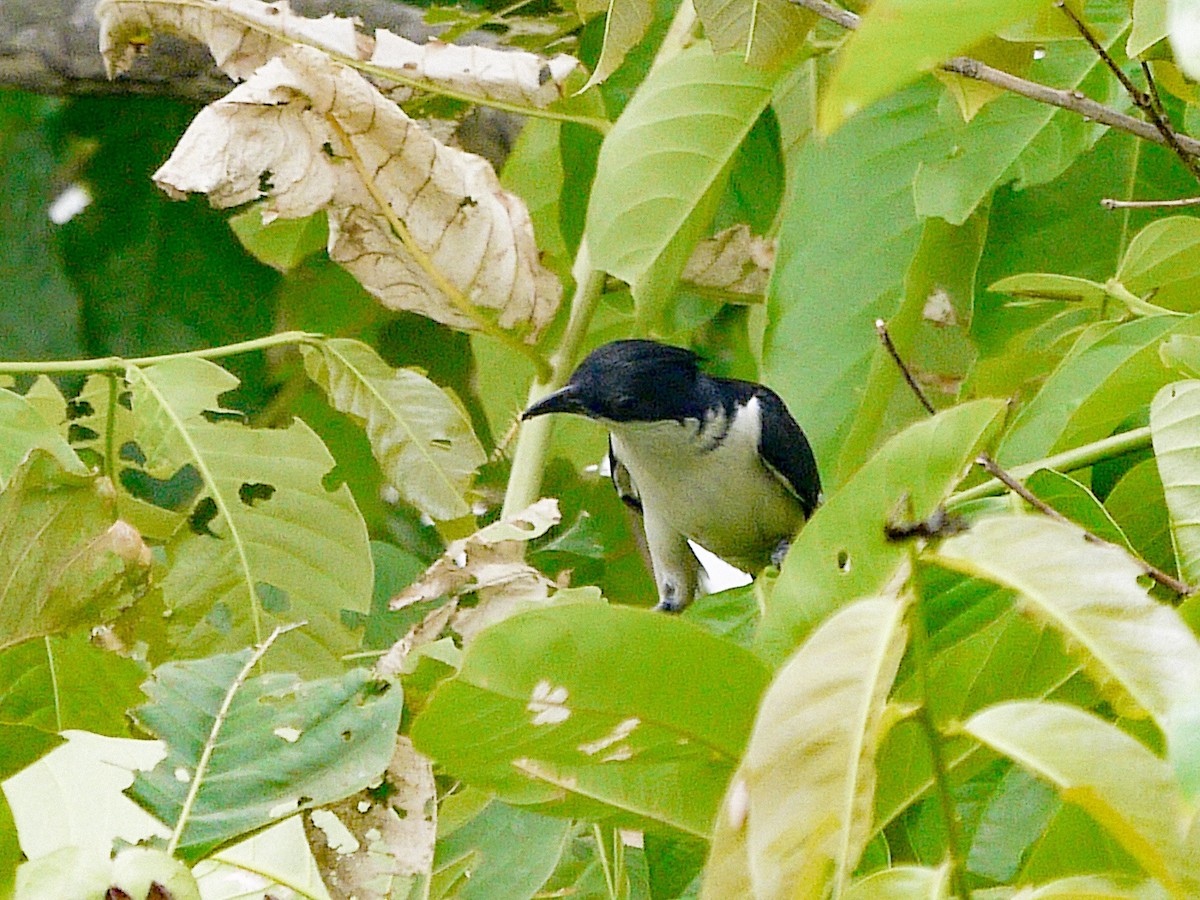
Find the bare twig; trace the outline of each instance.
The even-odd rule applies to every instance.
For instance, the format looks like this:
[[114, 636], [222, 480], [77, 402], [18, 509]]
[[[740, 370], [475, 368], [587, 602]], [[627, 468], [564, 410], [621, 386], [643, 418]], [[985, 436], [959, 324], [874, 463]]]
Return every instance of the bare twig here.
[[[977, 463], [997, 480], [1040, 512], [1058, 521], [1070, 524], [1081, 529], [1086, 540], [1110, 546], [1118, 546], [1098, 536], [1074, 522], [1033, 494], [1028, 488], [1004, 469], [988, 454], [983, 453], [977, 459]], [[1166, 573], [1132, 553], [1126, 547], [1119, 547], [1131, 556], [1147, 576], [1177, 594], [1180, 600], [1189, 596], [1195, 591], [1193, 587]], [[933, 415], [934, 410], [918, 386], [904, 361], [899, 355], [882, 320], [876, 320], [876, 330], [887, 351], [924, 407]], [[889, 534], [889, 538], [908, 537], [912, 534]]]
[[[1077, 113], [1084, 118], [1162, 145], [1168, 145], [1167, 139], [1150, 123], [1122, 113], [1088, 98], [1079, 91], [1054, 88], [1018, 77], [990, 66], [978, 60], [964, 56], [951, 59], [939, 66], [943, 70], [989, 84], [1038, 102]], [[820, 16], [851, 30], [858, 28], [860, 17], [825, 0], [789, 0], [796, 5], [811, 10]], [[1181, 134], [1175, 134], [1176, 143], [1188, 154], [1200, 157], [1200, 141]]]
[[1129, 209], [1187, 207], [1200, 205], [1200, 197], [1157, 200], [1123, 200], [1112, 198], [1103, 198], [1100, 202], [1101, 206], [1108, 210], [1123, 208]]
[[[993, 460], [989, 454], [984, 453], [978, 457], [977, 462], [994, 477], [1040, 512], [1057, 521], [1072, 525], [1082, 529], [1085, 539], [1095, 543], [1110, 546], [1119, 546], [1098, 536], [1089, 530], [1074, 522], [1033, 494], [1027, 487], [1013, 477]], [[1130, 555], [1150, 578], [1177, 594], [1181, 600], [1192, 594], [1195, 589], [1191, 586], [1157, 568], [1148, 562], [1131, 553]], [[1128, 553], [1127, 548], [1119, 547]]]
[[1143, 91], [1135, 85], [1091, 31], [1083, 20], [1061, 0], [1055, 4], [1071, 20], [1080, 34], [1121, 84], [1136, 107], [1142, 111], [1162, 137], [1165, 143], [1179, 158], [1194, 178], [1200, 182], [1200, 165], [1193, 154], [1184, 149], [1162, 106], [1148, 66], [1143, 63], [1143, 69], [1148, 80], [1149, 90]]
[[889, 334], [886, 323], [883, 319], [876, 319], [875, 326], [877, 333], [884, 347], [895, 363], [914, 394], [921, 404], [930, 415], [936, 414], [936, 410], [926, 396], [909, 369], [900, 356]]

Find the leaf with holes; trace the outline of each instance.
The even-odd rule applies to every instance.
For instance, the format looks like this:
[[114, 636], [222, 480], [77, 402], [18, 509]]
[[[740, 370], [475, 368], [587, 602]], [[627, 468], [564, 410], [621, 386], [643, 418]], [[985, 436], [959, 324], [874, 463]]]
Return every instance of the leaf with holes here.
[[[822, 624], [784, 665], [763, 697], [743, 762], [732, 781], [722, 813], [724, 819], [713, 848], [713, 857], [744, 852], [754, 898], [821, 897], [831, 883], [835, 897], [844, 891], [871, 834], [876, 775], [875, 756], [884, 732], [884, 707], [906, 646], [907, 630], [903, 622], [908, 605], [893, 596], [859, 601], [842, 609]], [[703, 896], [717, 898], [727, 896], [719, 886]], [[733, 833], [744, 826], [744, 840]], [[795, 893], [803, 885], [807, 893]]]
[[149, 574], [150, 554], [137, 531], [121, 520], [114, 522], [113, 491], [108, 479], [65, 471], [47, 451], [35, 450], [15, 471], [0, 496], [0, 594], [0, 649], [85, 624], [96, 624], [113, 611]]
[[247, 679], [256, 656], [250, 650], [198, 660], [163, 664], [143, 687], [151, 702], [132, 713], [139, 726], [165, 743], [168, 755], [152, 771], [140, 773], [127, 793], [179, 834], [179, 853], [192, 861], [234, 838], [308, 808], [341, 799], [374, 783], [390, 761], [403, 704], [400, 688], [378, 683], [363, 669], [319, 681], [302, 681], [294, 675], [273, 673]]
[[518, 614], [482, 631], [467, 649], [458, 675], [442, 683], [411, 729], [415, 745], [451, 773], [512, 803], [536, 805], [540, 811], [646, 828], [673, 828], [707, 838], [725, 785], [743, 750], [759, 696], [767, 683], [767, 668], [753, 655], [682, 620], [645, 610], [591, 603], [572, 603]]
[[302, 348], [308, 376], [326, 392], [332, 405], [364, 425], [373, 452], [387, 478], [410, 503], [436, 520], [455, 519], [471, 513], [464, 496], [475, 471], [487, 458], [460, 403], [419, 372], [409, 369], [391, 369], [371, 347], [355, 340], [333, 339]]
[[794, 541], [766, 607], [758, 636], [758, 648], [767, 658], [780, 662], [826, 617], [843, 604], [884, 590], [910, 557], [906, 544], [887, 539], [884, 526], [892, 519], [923, 518], [932, 514], [959, 482], [975, 457], [986, 445], [1005, 409], [1003, 401], [981, 400], [951, 408], [933, 418], [917, 423], [894, 437], [821, 507]]
[[1147, 713], [1162, 727], [1189, 705], [1200, 690], [1200, 643], [1175, 610], [1154, 601], [1138, 583], [1142, 568], [1121, 548], [1089, 542], [1075, 526], [1032, 515], [1009, 515], [980, 520], [964, 533], [949, 538], [926, 553], [940, 565], [1011, 588], [1020, 594], [1023, 610], [1053, 627], [1063, 636], [1068, 652], [1081, 661], [1085, 671], [1124, 715]]
[[185, 357], [148, 368], [131, 367], [127, 372], [137, 421], [136, 437], [148, 471], [176, 471], [186, 463], [196, 468], [202, 487], [185, 527], [165, 546], [169, 567], [162, 584], [164, 601], [173, 614], [168, 623], [175, 640], [188, 655], [206, 655], [262, 641], [275, 625], [305, 620], [310, 626], [288, 637], [277, 658], [307, 674], [341, 671], [340, 656], [357, 649], [358, 639], [342, 621], [341, 610], [369, 608], [373, 568], [365, 525], [345, 484], [329, 491], [323, 483], [335, 461], [311, 429], [298, 420], [281, 429], [253, 429], [221, 417], [218, 395], [237, 383], [229, 373], [212, 363]]

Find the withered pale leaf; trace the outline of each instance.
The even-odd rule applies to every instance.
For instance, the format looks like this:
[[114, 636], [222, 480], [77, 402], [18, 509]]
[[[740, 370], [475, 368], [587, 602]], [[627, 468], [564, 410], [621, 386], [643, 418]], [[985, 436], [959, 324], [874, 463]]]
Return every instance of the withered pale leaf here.
[[207, 45], [217, 65], [235, 81], [245, 80], [272, 57], [297, 44], [323, 49], [344, 62], [363, 64], [382, 87], [396, 81], [433, 91], [448, 90], [472, 99], [505, 101], [514, 104], [544, 107], [566, 95], [565, 81], [578, 66], [578, 61], [564, 53], [548, 59], [525, 51], [474, 46], [461, 47], [436, 41], [421, 46], [380, 28], [373, 39], [356, 31], [354, 20], [329, 14], [315, 20], [292, 12], [286, 0], [269, 4], [256, 0], [101, 0], [95, 10], [100, 26], [100, 48], [110, 77], [128, 70], [136, 56], [154, 32], [165, 32]]
[[450, 626], [468, 639], [484, 626], [505, 617], [524, 603], [547, 602], [552, 582], [524, 561], [523, 543], [542, 535], [560, 519], [557, 501], [546, 497], [515, 516], [492, 524], [465, 538], [452, 542], [441, 557], [432, 564], [423, 576], [391, 600], [391, 609], [401, 609], [414, 603], [475, 593], [479, 602], [472, 608], [458, 611]]
[[682, 279], [698, 287], [716, 290], [733, 295], [744, 295], [747, 301], [760, 301], [765, 294], [775, 256], [774, 240], [753, 234], [747, 224], [736, 224], [697, 244], [682, 273]]
[[460, 46], [433, 40], [422, 46], [383, 29], [376, 31], [376, 41], [371, 63], [376, 66], [467, 94], [543, 108], [565, 96], [565, 80], [578, 66], [578, 60], [568, 55], [560, 54], [548, 59], [525, 51], [496, 49], [477, 46]]
[[384, 775], [386, 789], [370, 788], [322, 809], [332, 814], [354, 839], [350, 847], [335, 846], [315, 815], [305, 817], [305, 830], [326, 884], [334, 898], [357, 898], [365, 900], [419, 896], [421, 892], [413, 890], [419, 880], [429, 878], [432, 869], [436, 828], [436, 791], [431, 762], [415, 750], [407, 737], [399, 735], [393, 757]]
[[258, 0], [206, 0], [200, 3], [183, 0], [101, 0], [94, 11], [100, 26], [100, 49], [110, 78], [129, 69], [137, 53], [152, 32], [163, 32], [194, 40], [207, 46], [219, 68], [234, 80], [244, 80], [271, 58], [296, 43], [304, 43], [350, 58], [358, 57], [358, 37], [353, 20], [328, 14], [316, 20], [292, 13], [287, 2], [265, 3]]
[[[173, 197], [205, 192], [214, 206], [228, 207], [265, 197], [264, 217], [299, 217], [326, 209], [330, 225], [329, 256], [341, 264], [388, 308], [419, 313], [453, 327], [474, 331], [480, 323], [457, 308], [442, 279], [500, 327], [533, 339], [552, 318], [561, 298], [561, 283], [541, 265], [530, 219], [523, 202], [502, 189], [491, 166], [480, 157], [440, 144], [356, 72], [310, 47], [291, 47], [265, 64], [244, 83], [198, 114], [168, 161], [154, 175], [156, 183]], [[380, 194], [411, 234], [419, 255], [408, 252], [371, 192]], [[355, 158], [360, 159], [370, 184], [360, 177]]]

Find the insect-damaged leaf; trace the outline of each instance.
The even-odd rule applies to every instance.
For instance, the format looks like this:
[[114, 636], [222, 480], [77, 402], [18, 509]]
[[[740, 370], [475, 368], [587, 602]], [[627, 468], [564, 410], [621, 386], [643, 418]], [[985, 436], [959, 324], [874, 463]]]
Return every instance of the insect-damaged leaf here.
[[276, 657], [306, 673], [341, 671], [340, 656], [357, 648], [357, 638], [341, 620], [342, 609], [367, 610], [374, 572], [364, 523], [345, 484], [328, 491], [323, 483], [335, 460], [307, 425], [297, 420], [287, 428], [253, 429], [232, 421], [209, 421], [205, 414], [220, 410], [218, 395], [237, 383], [228, 372], [207, 361], [185, 357], [148, 368], [131, 367], [127, 372], [137, 421], [137, 438], [148, 472], [175, 471], [185, 464], [193, 465], [201, 480], [200, 495], [191, 510], [188, 524], [165, 546], [170, 569], [161, 584], [173, 634], [187, 655], [203, 655], [263, 641], [274, 625], [304, 620], [310, 625], [290, 636]]
[[391, 369], [371, 347], [354, 340], [334, 339], [302, 348], [307, 374], [325, 391], [334, 407], [363, 423], [374, 454], [389, 481], [401, 492], [405, 499], [432, 518], [445, 520], [465, 516], [471, 511], [463, 496], [476, 469], [486, 460], [486, 454], [475, 435], [465, 410], [438, 386], [414, 369]]
[[273, 673], [245, 680], [252, 654], [249, 650], [201, 660], [163, 664], [143, 687], [152, 702], [134, 711], [137, 724], [166, 743], [168, 754], [152, 771], [140, 773], [128, 793], [166, 824], [178, 828], [183, 817], [179, 850], [185, 858], [195, 858], [223, 842], [304, 809], [338, 800], [373, 783], [389, 763], [402, 707], [402, 691], [377, 684], [365, 670], [355, 670], [339, 677], [302, 683], [295, 675]]
[[[528, 211], [521, 200], [502, 189], [492, 167], [481, 158], [441, 144], [355, 71], [310, 47], [293, 47], [267, 62], [227, 96], [205, 108], [192, 123], [172, 155], [154, 176], [156, 183], [176, 199], [192, 192], [206, 193], [214, 206], [228, 207], [265, 197], [263, 217], [302, 217], [323, 209], [329, 214], [329, 254], [388, 308], [415, 312], [460, 329], [479, 329], [481, 317], [533, 340], [553, 316], [561, 297], [561, 283], [541, 265]], [[238, 149], [214, 153], [213, 147]]]

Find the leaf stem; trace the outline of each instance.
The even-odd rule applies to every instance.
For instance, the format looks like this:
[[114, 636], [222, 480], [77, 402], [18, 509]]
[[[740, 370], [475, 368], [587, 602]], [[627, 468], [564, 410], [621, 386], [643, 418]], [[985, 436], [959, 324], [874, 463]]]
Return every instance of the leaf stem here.
[[226, 691], [216, 715], [197, 764], [189, 783], [189, 788], [167, 847], [167, 854], [175, 855], [211, 760], [219, 733], [228, 715], [235, 697], [254, 667], [259, 663], [271, 646], [280, 636], [305, 624], [300, 622], [282, 626], [277, 626], [271, 633], [254, 651]]
[[[991, 85], [1038, 102], [1077, 113], [1087, 119], [1159, 144], [1167, 145], [1167, 140], [1153, 124], [1119, 112], [1087, 97], [1078, 90], [1054, 88], [1016, 76], [969, 57], [959, 56], [946, 61], [940, 65], [940, 69]], [[857, 14], [824, 0], [788, 0], [796, 5], [807, 9], [850, 30], [858, 28], [861, 19]], [[1200, 141], [1176, 132], [1175, 141], [1189, 155], [1200, 155]]]
[[130, 366], [146, 367], [181, 358], [215, 359], [282, 345], [318, 342], [324, 338], [322, 334], [297, 331], [288, 331], [250, 340], [220, 346], [153, 356], [126, 358], [115, 356], [78, 360], [0, 362], [0, 374], [41, 374], [106, 373], [121, 374]]
[[[1012, 468], [1008, 473], [1014, 478], [1025, 479], [1040, 469], [1046, 468], [1066, 473], [1091, 467], [1098, 462], [1152, 447], [1150, 426], [1146, 426], [1125, 432], [1048, 457]], [[969, 502], [1004, 493], [1007, 489], [1006, 485], [997, 478], [992, 478], [987, 481], [952, 495], [945, 504], [949, 511]]]
[[914, 717], [924, 732], [929, 748], [934, 785], [944, 817], [947, 834], [947, 850], [950, 866], [950, 880], [955, 894], [962, 900], [970, 900], [971, 895], [966, 876], [966, 862], [962, 844], [962, 828], [954, 798], [947, 765], [942, 750], [942, 738], [934, 720], [930, 706], [931, 694], [929, 687], [929, 641], [925, 617], [924, 599], [917, 590], [917, 601], [912, 607], [911, 645], [913, 652], [914, 672], [921, 701]]
[[[547, 378], [536, 377], [529, 394], [529, 404], [534, 402], [565, 384], [578, 358], [604, 285], [605, 273], [591, 268], [585, 234], [575, 264], [576, 288], [571, 300], [569, 318], [557, 348], [550, 361], [550, 372]], [[513, 454], [512, 466], [501, 514], [502, 518], [514, 516], [538, 499], [543, 471], [552, 431], [551, 416], [542, 416], [523, 423], [520, 428]]]
[[593, 824], [592, 829], [601, 868], [604, 877], [610, 900], [617, 900], [617, 894], [614, 869], [608, 857], [604, 839], [604, 831], [599, 824]]
[[383, 194], [349, 136], [334, 115], [330, 114], [324, 118], [338, 136], [361, 182], [374, 201], [405, 250], [456, 310], [473, 324], [476, 329], [492, 337], [531, 361], [540, 379], [548, 378], [550, 373], [546, 362], [535, 349], [488, 319], [481, 311], [445, 274], [418, 242]]

